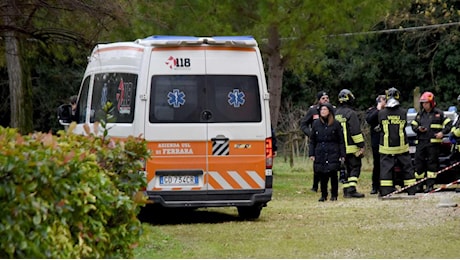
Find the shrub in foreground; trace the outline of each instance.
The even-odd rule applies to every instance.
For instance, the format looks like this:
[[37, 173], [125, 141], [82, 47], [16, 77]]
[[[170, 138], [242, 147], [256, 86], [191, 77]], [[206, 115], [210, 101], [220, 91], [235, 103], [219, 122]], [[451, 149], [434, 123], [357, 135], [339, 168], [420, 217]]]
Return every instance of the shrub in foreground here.
[[129, 258], [133, 256], [133, 250], [142, 231], [140, 221], [136, 218], [141, 206], [132, 200], [132, 195], [146, 184], [142, 171], [142, 161], [148, 157], [147, 147], [143, 139], [131, 137], [124, 140], [114, 140], [105, 136], [97, 137], [93, 135], [85, 136], [77, 135], [60, 131], [58, 137], [48, 133], [38, 133], [22, 136], [14, 129], [0, 127], [0, 229], [0, 258]]

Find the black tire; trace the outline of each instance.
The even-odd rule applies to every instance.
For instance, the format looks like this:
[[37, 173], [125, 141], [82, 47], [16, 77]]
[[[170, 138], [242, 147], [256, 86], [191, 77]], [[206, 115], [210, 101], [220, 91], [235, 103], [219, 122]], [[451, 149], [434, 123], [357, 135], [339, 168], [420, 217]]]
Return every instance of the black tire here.
[[239, 217], [243, 219], [247, 219], [251, 220], [259, 218], [260, 214], [261, 214], [262, 206], [260, 205], [255, 205], [253, 206], [241, 206], [237, 207], [238, 211]]

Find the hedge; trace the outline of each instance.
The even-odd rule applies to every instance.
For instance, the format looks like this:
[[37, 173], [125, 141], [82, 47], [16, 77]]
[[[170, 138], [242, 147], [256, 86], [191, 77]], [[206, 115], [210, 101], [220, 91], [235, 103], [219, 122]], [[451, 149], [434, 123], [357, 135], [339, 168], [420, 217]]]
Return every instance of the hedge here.
[[[133, 251], [142, 232], [142, 227], [137, 217], [141, 204], [132, 199], [134, 194], [146, 185], [144, 175], [142, 171], [143, 163], [149, 155], [145, 141], [141, 138], [129, 137], [122, 140], [108, 138], [106, 130], [102, 136], [91, 135], [83, 136], [61, 131], [56, 136], [49, 133], [37, 133], [21, 136], [16, 129], [0, 127], [0, 238], [0, 258], [133, 258]], [[76, 126], [71, 124], [70, 130]]]

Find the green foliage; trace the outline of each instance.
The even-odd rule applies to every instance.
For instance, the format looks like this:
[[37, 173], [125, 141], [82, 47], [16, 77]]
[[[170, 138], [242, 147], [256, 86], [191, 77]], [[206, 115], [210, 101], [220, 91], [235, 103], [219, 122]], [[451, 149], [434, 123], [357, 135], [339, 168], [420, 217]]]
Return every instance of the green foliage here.
[[138, 138], [130, 137], [124, 140], [114, 140], [106, 137], [82, 136], [60, 131], [58, 137], [48, 133], [38, 133], [22, 136], [14, 129], [0, 127], [0, 203], [2, 210], [0, 214], [0, 258], [129, 258], [142, 232], [141, 224], [136, 217], [139, 211], [139, 205], [131, 199], [132, 195], [146, 184], [142, 169], [142, 161], [148, 157], [147, 144]]
[[[306, 84], [288, 85], [283, 91], [283, 98], [288, 97], [284, 93], [300, 93], [298, 100], [308, 100], [307, 105], [312, 100], [310, 95], [321, 89], [327, 89], [330, 93], [331, 102], [336, 104], [338, 91], [343, 88], [349, 88], [355, 95], [357, 108], [364, 110], [373, 104], [376, 95], [391, 87], [397, 87], [402, 93], [402, 107], [413, 107], [413, 89], [419, 86], [421, 91], [433, 91], [440, 109], [445, 109], [455, 104], [460, 89], [458, 67], [460, 59], [460, 51], [457, 47], [460, 41], [458, 26], [440, 27], [384, 33], [369, 34], [355, 45], [352, 40], [355, 36], [341, 37], [343, 42], [350, 42], [344, 45], [339, 42], [329, 42], [326, 49], [325, 56], [321, 62], [321, 70], [317, 71], [313, 68], [308, 68], [302, 74], [298, 73], [293, 76], [307, 78]], [[400, 9], [394, 11], [371, 30], [397, 29], [418, 26], [431, 25], [440, 25], [460, 20], [460, 4], [456, 1], [443, 0], [437, 1], [419, 1], [415, 0], [408, 4], [401, 5]], [[298, 92], [299, 86], [312, 92], [304, 91]]]

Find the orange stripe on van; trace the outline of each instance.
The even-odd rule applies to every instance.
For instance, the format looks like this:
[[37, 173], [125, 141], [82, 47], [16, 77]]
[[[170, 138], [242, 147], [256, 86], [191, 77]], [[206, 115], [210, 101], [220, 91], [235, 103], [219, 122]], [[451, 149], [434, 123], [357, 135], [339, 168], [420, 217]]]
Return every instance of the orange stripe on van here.
[[238, 51], [253, 52], [257, 51], [253, 48], [241, 47], [230, 47], [206, 46], [188, 47], [181, 46], [179, 47], [156, 47], [151, 50], [154, 51], [170, 51], [185, 50], [189, 51], [190, 50], [203, 50], [222, 51]]
[[118, 46], [114, 47], [110, 47], [97, 49], [94, 53], [104, 52], [111, 51], [134, 51], [143, 52], [144, 50], [144, 48], [135, 47], [129, 46]]

